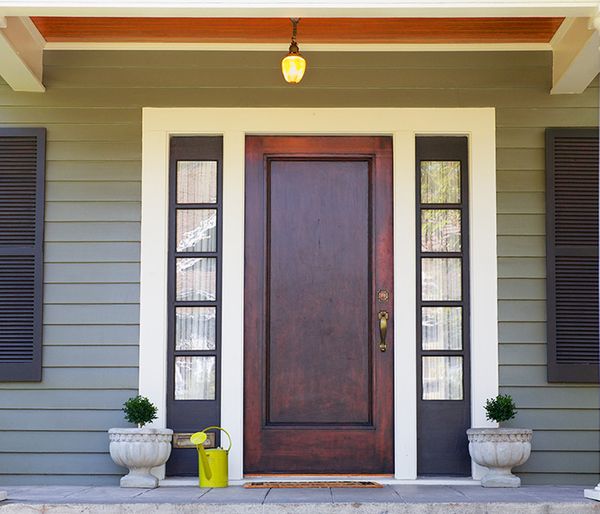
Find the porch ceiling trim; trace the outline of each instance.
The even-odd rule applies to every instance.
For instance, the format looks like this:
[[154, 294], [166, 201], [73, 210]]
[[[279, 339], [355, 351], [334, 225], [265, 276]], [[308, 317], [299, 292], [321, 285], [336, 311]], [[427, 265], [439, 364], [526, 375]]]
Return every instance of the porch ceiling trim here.
[[174, 0], [39, 0], [35, 1], [13, 0], [3, 2], [0, 15], [9, 16], [100, 16], [229, 17], [264, 17], [269, 16], [282, 17], [407, 17], [484, 16], [488, 17], [505, 16], [556, 16], [587, 17], [595, 15], [598, 5], [598, 0], [505, 0], [501, 2], [497, 0], [380, 0], [370, 3], [360, 0], [265, 0]]
[[[405, 44], [361, 43], [350, 44], [334, 43], [324, 43], [322, 44], [302, 44], [302, 52], [435, 52], [468, 51], [549, 51], [553, 48], [550, 43], [487, 43]], [[287, 44], [277, 43], [190, 43], [168, 42], [47, 42], [44, 46], [44, 50], [127, 50], [218, 51], [269, 51], [284, 52], [287, 48]]]

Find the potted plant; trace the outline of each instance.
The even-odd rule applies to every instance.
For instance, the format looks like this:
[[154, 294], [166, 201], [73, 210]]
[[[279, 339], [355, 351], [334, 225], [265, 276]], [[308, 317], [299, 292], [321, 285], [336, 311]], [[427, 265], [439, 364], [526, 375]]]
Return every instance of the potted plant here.
[[[488, 471], [481, 481], [482, 487], [520, 487], [520, 478], [511, 473], [511, 468], [524, 464], [530, 456], [532, 435], [532, 430], [517, 428], [472, 428], [467, 431], [469, 443], [469, 452], [472, 458], [477, 464], [487, 467]], [[517, 411], [512, 397], [508, 395], [499, 395], [495, 398], [487, 399], [485, 407], [487, 419], [498, 423], [502, 423], [514, 418]]]
[[124, 404], [123, 410], [127, 421], [137, 425], [137, 428], [113, 428], [109, 430], [110, 454], [113, 461], [118, 465], [128, 468], [130, 472], [120, 480], [120, 487], [157, 488], [159, 479], [150, 472], [152, 468], [165, 464], [171, 453], [172, 430], [146, 427], [144, 426], [157, 418], [157, 407], [147, 398], [139, 395], [127, 400]]

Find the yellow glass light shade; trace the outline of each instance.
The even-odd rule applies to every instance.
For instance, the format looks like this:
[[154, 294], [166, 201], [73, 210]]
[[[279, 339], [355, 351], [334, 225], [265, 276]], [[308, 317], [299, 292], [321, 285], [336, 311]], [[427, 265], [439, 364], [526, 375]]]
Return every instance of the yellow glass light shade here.
[[303, 78], [306, 68], [306, 60], [298, 53], [291, 53], [282, 59], [281, 65], [283, 76], [288, 83], [299, 83]]

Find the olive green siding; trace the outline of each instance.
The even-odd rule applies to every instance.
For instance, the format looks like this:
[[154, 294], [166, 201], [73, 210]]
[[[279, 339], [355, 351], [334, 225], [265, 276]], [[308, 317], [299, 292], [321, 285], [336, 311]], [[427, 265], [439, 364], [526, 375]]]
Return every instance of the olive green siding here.
[[580, 95], [550, 96], [552, 55], [543, 52], [453, 53], [308, 53], [309, 71], [300, 86], [287, 86], [282, 80], [278, 66], [281, 53], [157, 52], [49, 52], [45, 54], [45, 93], [18, 93], [0, 84], [0, 124], [4, 126], [43, 126], [48, 129], [44, 346], [44, 371], [42, 383], [0, 383], [0, 483], [115, 483], [122, 470], [109, 459], [106, 429], [123, 424], [120, 406], [126, 398], [136, 393], [138, 380], [139, 264], [141, 167], [141, 107], [245, 106], [364, 107], [493, 107], [497, 109], [499, 325], [501, 389], [515, 397], [520, 412], [515, 424], [535, 429], [534, 452], [521, 473], [527, 483], [595, 483], [599, 480], [600, 442], [599, 394], [595, 386], [546, 384], [544, 220], [544, 129], [555, 126], [596, 126], [598, 119], [598, 81]]

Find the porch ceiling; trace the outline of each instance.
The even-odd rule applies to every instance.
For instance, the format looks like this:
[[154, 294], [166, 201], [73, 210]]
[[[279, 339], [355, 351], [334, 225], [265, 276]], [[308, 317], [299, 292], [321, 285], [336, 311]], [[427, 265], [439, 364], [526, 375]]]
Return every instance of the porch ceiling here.
[[[464, 43], [549, 43], [564, 19], [559, 17], [518, 18], [514, 17], [488, 18], [303, 18], [298, 30], [302, 43], [384, 43], [407, 44]], [[212, 43], [286, 43], [290, 36], [290, 21], [286, 18], [139, 18], [111, 17], [33, 17], [32, 21], [46, 42], [177, 42]]]
[[[453, 0], [438, 0], [438, 10], [425, 0], [388, 0], [367, 9], [358, 9], [358, 0], [346, 0], [349, 6], [341, 8], [341, 0], [329, 0], [337, 6], [327, 11], [318, 0], [309, 0], [310, 9], [300, 1], [292, 15], [301, 17], [299, 40], [304, 51], [460, 51], [541, 50], [554, 52], [553, 94], [579, 93], [585, 90], [600, 69], [600, 17], [597, 0], [542, 0], [513, 0], [510, 9], [498, 10], [498, 3], [487, 0], [470, 0], [468, 9], [459, 7], [464, 4]], [[225, 0], [212, 0], [199, 17], [197, 8], [204, 0], [174, 0], [168, 5], [162, 0], [136, 0], [113, 2], [102, 0], [83, 0], [78, 7], [65, 7], [64, 1], [44, 0], [45, 7], [23, 0], [0, 8], [0, 75], [16, 91], [43, 92], [43, 57], [46, 50], [132, 49], [137, 50], [264, 50], [283, 51], [289, 40], [291, 29], [287, 11], [251, 1], [252, 11], [219, 3]]]

